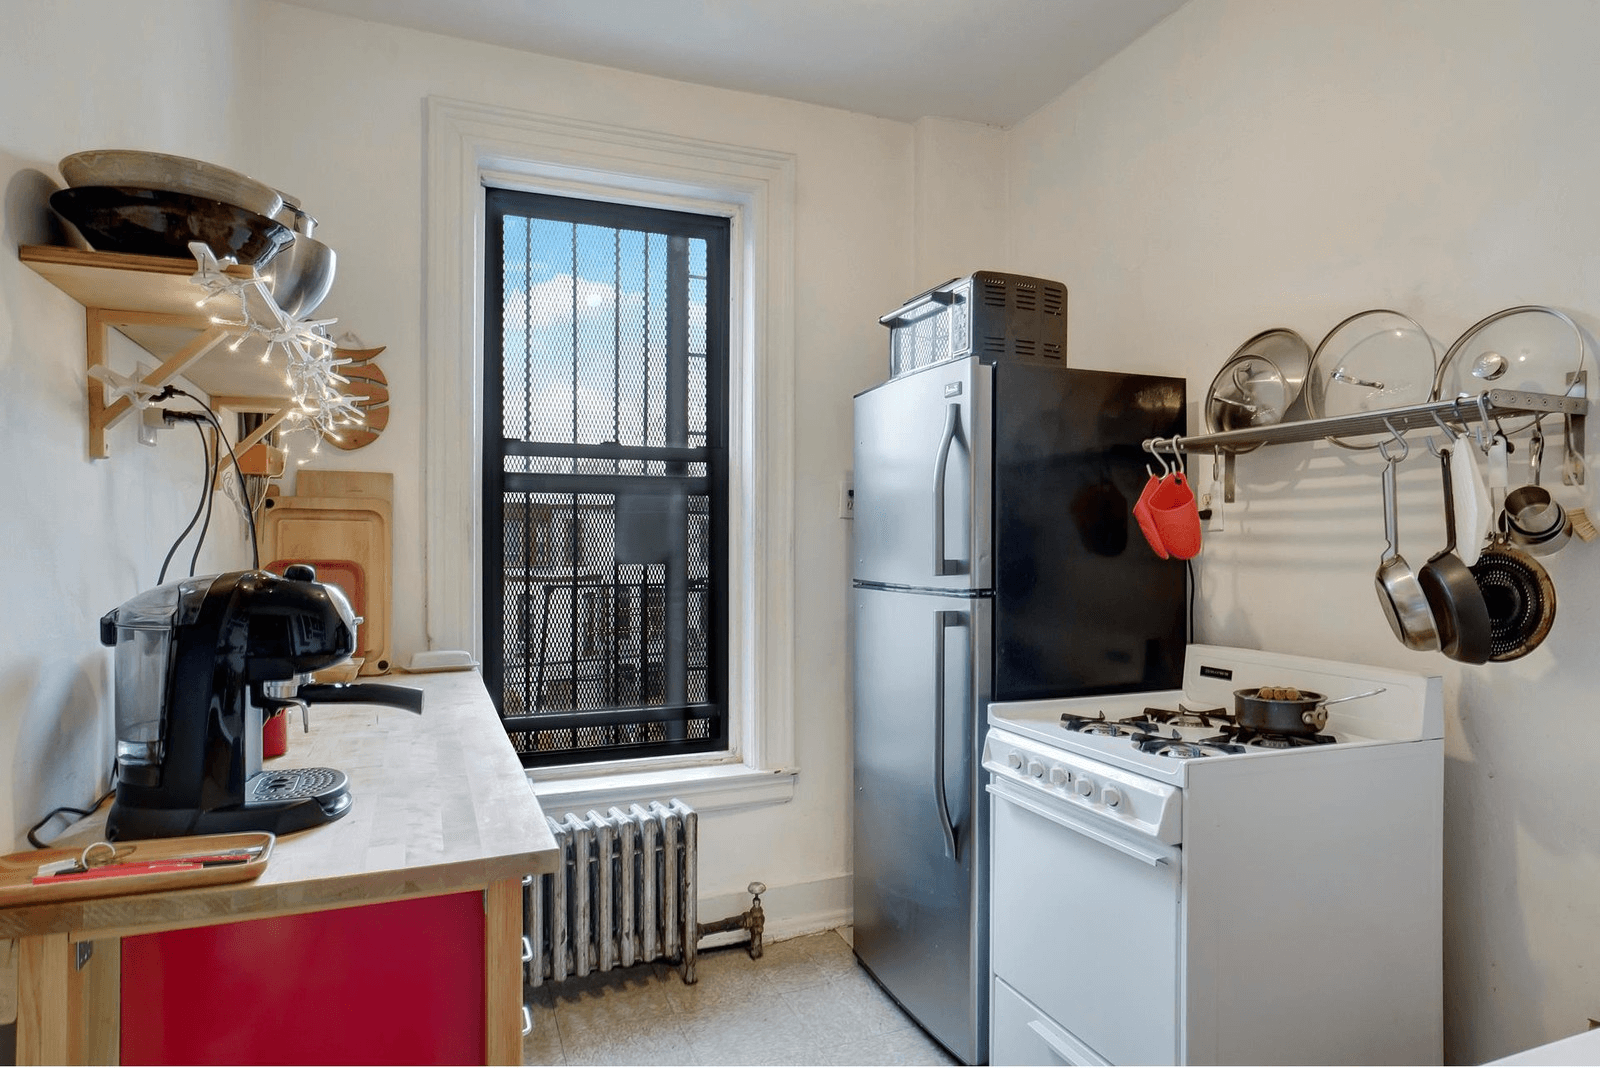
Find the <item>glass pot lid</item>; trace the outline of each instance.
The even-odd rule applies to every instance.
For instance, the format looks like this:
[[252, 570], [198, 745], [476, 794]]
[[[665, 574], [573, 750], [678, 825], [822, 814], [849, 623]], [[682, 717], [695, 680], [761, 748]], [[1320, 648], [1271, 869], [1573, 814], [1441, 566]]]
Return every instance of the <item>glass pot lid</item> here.
[[[1338, 417], [1424, 403], [1430, 399], [1437, 370], [1437, 355], [1433, 340], [1413, 318], [1390, 309], [1373, 309], [1352, 315], [1335, 326], [1323, 339], [1313, 356], [1305, 390], [1306, 411], [1310, 418]], [[1374, 448], [1375, 444], [1354, 445], [1331, 436], [1327, 439], [1346, 448]]]
[[[1570, 316], [1550, 306], [1525, 305], [1499, 310], [1470, 327], [1450, 347], [1437, 373], [1433, 399], [1475, 398], [1485, 390], [1496, 389], [1563, 395], [1573, 386], [1572, 380], [1583, 367], [1587, 349], [1582, 331]], [[1508, 435], [1530, 427], [1534, 415], [1503, 420], [1503, 429]]]
[[[1275, 424], [1281, 421], [1294, 396], [1279, 366], [1265, 356], [1246, 354], [1234, 356], [1226, 363], [1210, 385], [1203, 410], [1208, 432], [1221, 432]], [[1259, 447], [1261, 442], [1229, 447], [1230, 451], [1247, 452]]]

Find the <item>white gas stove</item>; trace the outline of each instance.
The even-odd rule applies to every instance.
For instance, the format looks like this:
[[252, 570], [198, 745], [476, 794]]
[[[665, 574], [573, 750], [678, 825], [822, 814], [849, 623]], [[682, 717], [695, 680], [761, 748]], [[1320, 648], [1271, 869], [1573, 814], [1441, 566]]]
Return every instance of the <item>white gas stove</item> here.
[[[1187, 650], [1183, 690], [990, 705], [984, 764], [992, 798], [992, 1061], [998, 1065], [1054, 1060], [1083, 1064], [1438, 1063], [1441, 1050], [1442, 702], [1440, 678], [1261, 651], [1194, 645]], [[1382, 691], [1329, 706], [1322, 730], [1278, 736], [1246, 730], [1233, 721], [1234, 690], [1285, 685], [1335, 698]]]

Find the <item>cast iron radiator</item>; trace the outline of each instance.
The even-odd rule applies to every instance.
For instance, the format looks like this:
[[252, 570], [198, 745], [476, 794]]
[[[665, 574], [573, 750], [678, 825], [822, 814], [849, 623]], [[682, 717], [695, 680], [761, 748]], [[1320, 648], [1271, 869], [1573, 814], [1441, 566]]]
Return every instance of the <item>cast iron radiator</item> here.
[[570, 812], [560, 820], [546, 817], [560, 851], [561, 865], [555, 873], [524, 879], [525, 981], [529, 987], [661, 959], [679, 962], [684, 983], [694, 983], [697, 938], [697, 814], [679, 799], [623, 809], [611, 807], [605, 815], [591, 809], [583, 819]]

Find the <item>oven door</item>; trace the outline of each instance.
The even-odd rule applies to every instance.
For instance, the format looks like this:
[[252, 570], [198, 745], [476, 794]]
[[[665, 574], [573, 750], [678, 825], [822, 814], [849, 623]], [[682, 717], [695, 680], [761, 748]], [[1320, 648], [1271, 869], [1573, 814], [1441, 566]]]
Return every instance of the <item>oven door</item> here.
[[1040, 1032], [1056, 1036], [1055, 1054], [1068, 1062], [1161, 1065], [1178, 1063], [1181, 849], [1128, 832], [1112, 822], [1070, 808], [1047, 794], [997, 778], [990, 785], [992, 822], [991, 945], [993, 976], [1048, 1017], [1042, 1022], [1015, 1017], [1031, 1034], [1002, 1035], [1006, 1014], [995, 1013], [991, 1051], [995, 1064], [1004, 1064], [1007, 1051], [1036, 1047]]

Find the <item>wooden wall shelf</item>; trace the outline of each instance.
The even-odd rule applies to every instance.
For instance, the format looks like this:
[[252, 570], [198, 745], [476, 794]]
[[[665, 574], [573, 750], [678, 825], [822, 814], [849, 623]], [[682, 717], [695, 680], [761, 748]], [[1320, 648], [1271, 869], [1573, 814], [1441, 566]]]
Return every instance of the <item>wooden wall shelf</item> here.
[[[149, 385], [163, 387], [182, 375], [209, 396], [214, 407], [273, 413], [273, 418], [235, 447], [241, 451], [255, 444], [288, 415], [292, 407], [286, 396], [283, 360], [261, 361], [267, 344], [259, 338], [240, 338], [236, 329], [213, 322], [213, 317], [234, 318], [238, 313], [225, 298], [199, 305], [202, 291], [189, 281], [197, 268], [192, 260], [82, 250], [68, 247], [28, 245], [19, 247], [20, 260], [86, 308], [86, 343], [88, 368], [104, 365], [108, 331], [114, 328], [160, 361], [160, 366], [143, 380]], [[106, 432], [134, 409], [126, 396], [107, 405], [105, 384], [91, 375], [88, 380], [89, 458], [109, 457]], [[253, 268], [234, 266], [227, 271], [241, 278], [253, 277]]]

